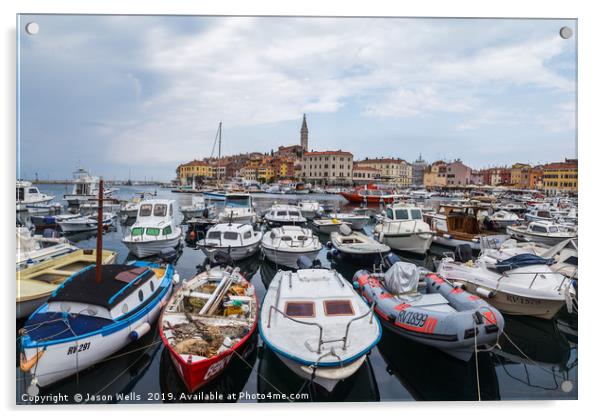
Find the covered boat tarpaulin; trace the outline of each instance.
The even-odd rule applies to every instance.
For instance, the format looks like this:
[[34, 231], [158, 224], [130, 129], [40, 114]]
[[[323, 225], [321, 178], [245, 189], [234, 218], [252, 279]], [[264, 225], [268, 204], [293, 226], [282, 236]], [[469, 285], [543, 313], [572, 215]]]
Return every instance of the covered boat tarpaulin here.
[[550, 265], [554, 263], [554, 259], [548, 259], [544, 258], [528, 253], [524, 253], [509, 258], [499, 262], [495, 264], [495, 269], [500, 272], [502, 272], [528, 266], [539, 265]]
[[420, 274], [420, 272], [417, 266], [413, 264], [399, 261], [392, 265], [385, 274], [385, 287], [393, 294], [402, 294], [410, 292], [416, 292], [418, 285]]

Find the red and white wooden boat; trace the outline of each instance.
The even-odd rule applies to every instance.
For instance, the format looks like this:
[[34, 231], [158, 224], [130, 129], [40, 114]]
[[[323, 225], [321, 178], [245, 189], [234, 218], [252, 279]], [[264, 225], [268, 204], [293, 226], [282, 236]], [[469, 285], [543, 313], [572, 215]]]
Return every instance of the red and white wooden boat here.
[[376, 185], [371, 184], [355, 188], [352, 192], [342, 192], [340, 193], [345, 199], [351, 203], [357, 203], [378, 204], [382, 203], [386, 204], [394, 202], [396, 196], [393, 190], [389, 189], [380, 188]]
[[161, 339], [168, 349], [175, 368], [189, 391], [193, 392], [217, 377], [226, 369], [232, 358], [245, 353], [249, 344], [253, 344], [252, 336], [257, 326], [258, 302], [254, 287], [238, 272], [238, 268], [224, 267], [211, 267], [187, 281], [174, 294], [164, 309], [159, 323]]

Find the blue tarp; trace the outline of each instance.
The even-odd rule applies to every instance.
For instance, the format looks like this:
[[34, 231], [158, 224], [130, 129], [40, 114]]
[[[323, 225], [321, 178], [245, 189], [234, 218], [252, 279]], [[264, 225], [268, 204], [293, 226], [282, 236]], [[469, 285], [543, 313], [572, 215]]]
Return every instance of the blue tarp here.
[[495, 264], [495, 269], [500, 272], [504, 272], [510, 270], [528, 266], [537, 265], [550, 265], [554, 263], [554, 259], [548, 259], [537, 256], [529, 253], [520, 254], [499, 262]]

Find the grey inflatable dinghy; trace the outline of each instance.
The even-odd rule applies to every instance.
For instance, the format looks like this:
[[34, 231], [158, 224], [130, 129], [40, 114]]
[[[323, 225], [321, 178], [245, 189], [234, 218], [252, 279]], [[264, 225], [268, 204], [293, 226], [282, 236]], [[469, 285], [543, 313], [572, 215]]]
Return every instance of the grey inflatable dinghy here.
[[[397, 334], [404, 336], [414, 341], [437, 348], [460, 360], [467, 361], [471, 358], [476, 346], [489, 347], [495, 344], [504, 326], [504, 320], [500, 312], [478, 296], [469, 293], [436, 275], [409, 263], [401, 262], [396, 255], [389, 255], [385, 258], [387, 271], [374, 273], [362, 270], [355, 273], [354, 284], [369, 305], [375, 302], [375, 310], [383, 326]], [[419, 284], [422, 291], [418, 292]]]

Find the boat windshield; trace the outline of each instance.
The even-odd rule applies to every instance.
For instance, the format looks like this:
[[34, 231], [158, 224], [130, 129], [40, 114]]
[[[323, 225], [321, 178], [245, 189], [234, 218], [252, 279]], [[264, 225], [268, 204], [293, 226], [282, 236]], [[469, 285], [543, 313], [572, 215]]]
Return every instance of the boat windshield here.
[[225, 240], [237, 240], [239, 236], [239, 234], [235, 232], [224, 232], [224, 234], [223, 236]]
[[548, 229], [550, 233], [556, 233], [558, 232], [558, 228], [554, 226], [550, 226], [549, 229]]
[[164, 217], [167, 213], [167, 205], [163, 204], [156, 204], [154, 207], [154, 216]]
[[143, 234], [144, 230], [145, 229], [140, 227], [136, 227], [131, 230], [131, 235], [134, 236], [141, 236]]
[[140, 204], [139, 216], [150, 216], [152, 212], [152, 205], [150, 204], [142, 204], [141, 206]]
[[299, 217], [300, 216], [299, 212], [294, 211], [290, 211], [289, 214], [289, 216], [295, 217]]
[[411, 212], [411, 218], [414, 220], [421, 220], [422, 218], [422, 211], [419, 209], [412, 209]]
[[240, 197], [227, 197], [226, 200], [226, 206], [241, 207], [249, 207], [250, 205], [250, 198], [248, 197], [242, 196]]
[[160, 233], [160, 229], [158, 228], [147, 228], [146, 230], [146, 234], [149, 236], [158, 236]]
[[221, 233], [218, 231], [211, 231], [210, 233], [209, 231], [207, 238], [210, 239], [220, 239], [221, 237]]
[[400, 220], [408, 220], [409, 218], [408, 210], [406, 209], [397, 209], [395, 212], [395, 219]]

